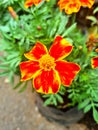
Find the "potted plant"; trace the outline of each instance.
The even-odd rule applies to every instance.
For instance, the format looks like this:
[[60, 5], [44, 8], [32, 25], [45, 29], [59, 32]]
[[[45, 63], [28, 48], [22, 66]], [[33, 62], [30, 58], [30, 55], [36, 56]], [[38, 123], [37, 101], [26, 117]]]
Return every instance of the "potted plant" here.
[[[0, 70], [1, 68], [0, 76], [7, 76], [12, 83], [13, 83], [14, 89], [20, 87], [20, 92], [24, 91], [28, 85], [28, 81], [31, 80], [33, 85], [33, 90], [39, 93], [42, 100], [40, 100], [38, 96], [37, 104], [41, 105], [40, 103], [44, 104], [40, 110], [48, 108], [44, 106], [51, 106], [56, 115], [56, 109], [64, 111], [70, 110], [70, 111], [74, 118], [70, 121], [78, 120], [75, 116], [78, 112], [81, 119], [82, 117], [82, 111], [85, 113], [92, 109], [92, 114], [97, 124], [98, 122], [98, 86], [98, 51], [98, 26], [90, 32], [88, 28], [81, 28], [77, 23], [76, 19], [77, 15], [80, 11], [80, 7], [86, 7], [95, 12], [95, 16], [93, 18], [90, 16], [87, 18], [94, 21], [96, 19], [95, 25], [98, 25], [98, 21], [96, 16], [98, 11], [98, 7], [94, 8], [94, 0], [88, 0], [84, 1], [80, 0], [75, 1], [73, 0], [53, 0], [55, 1], [49, 0], [20, 0], [22, 1], [15, 0], [0, 2], [1, 17], [0, 26], [0, 49], [1, 53], [0, 60]], [[17, 74], [20, 78], [19, 83], [14, 87], [14, 75]], [[62, 112], [58, 112], [59, 118], [63, 117], [64, 119]], [[53, 116], [56, 121], [60, 122], [57, 118]], [[75, 115], [73, 112], [71, 108], [75, 109]], [[65, 119], [61, 122], [67, 124], [63, 121], [67, 119]], [[66, 116], [69, 117], [69, 112]], [[80, 111], [77, 109], [83, 109]], [[48, 117], [50, 118], [48, 112]], [[54, 107], [56, 108], [54, 111]]]

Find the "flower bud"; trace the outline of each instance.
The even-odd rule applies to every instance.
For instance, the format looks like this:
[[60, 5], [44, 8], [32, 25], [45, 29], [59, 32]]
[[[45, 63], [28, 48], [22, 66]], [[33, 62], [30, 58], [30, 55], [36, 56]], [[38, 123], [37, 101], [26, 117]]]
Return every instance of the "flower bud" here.
[[13, 18], [15, 19], [19, 18], [18, 17], [16, 13], [10, 5], [8, 8], [8, 10]]

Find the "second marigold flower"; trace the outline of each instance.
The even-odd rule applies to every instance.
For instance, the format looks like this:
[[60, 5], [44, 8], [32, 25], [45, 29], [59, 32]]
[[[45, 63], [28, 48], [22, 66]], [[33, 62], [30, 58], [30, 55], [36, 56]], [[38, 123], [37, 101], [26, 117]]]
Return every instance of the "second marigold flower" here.
[[[24, 3], [25, 8], [31, 7], [33, 4], [36, 5], [37, 5], [41, 2], [43, 1], [41, 0], [26, 0], [25, 5]], [[48, 1], [50, 0], [46, 0], [44, 1]]]
[[60, 10], [63, 10], [64, 9], [67, 14], [70, 14], [75, 13], [79, 11], [81, 6], [88, 6], [90, 9], [94, 3], [94, 0], [59, 0], [58, 3], [58, 4], [60, 8]]
[[92, 57], [91, 62], [92, 68], [98, 68], [98, 56], [97, 56], [93, 58]]

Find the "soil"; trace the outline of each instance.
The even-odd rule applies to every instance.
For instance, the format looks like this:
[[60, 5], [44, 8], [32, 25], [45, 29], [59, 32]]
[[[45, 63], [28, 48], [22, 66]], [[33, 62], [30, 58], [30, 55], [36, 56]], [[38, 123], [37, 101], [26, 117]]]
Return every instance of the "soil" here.
[[90, 130], [98, 130], [98, 124], [96, 124], [92, 116], [92, 112], [91, 111], [89, 112], [86, 114], [85, 114], [84, 118], [79, 122], [85, 124], [89, 129]]

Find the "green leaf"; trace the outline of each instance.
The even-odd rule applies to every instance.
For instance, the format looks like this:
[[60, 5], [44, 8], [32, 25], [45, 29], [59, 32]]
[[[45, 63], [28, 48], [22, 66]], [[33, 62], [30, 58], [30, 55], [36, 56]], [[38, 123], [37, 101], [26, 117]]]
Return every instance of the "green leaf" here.
[[89, 99], [85, 99], [83, 102], [79, 103], [78, 108], [81, 109], [87, 106], [90, 102], [90, 100]]
[[96, 7], [93, 12], [94, 14], [98, 12], [98, 7]]
[[76, 23], [75, 23], [72, 25], [67, 29], [66, 30], [63, 34], [62, 36], [64, 37], [69, 35], [71, 32], [72, 34], [72, 32], [76, 27]]
[[55, 33], [57, 31], [57, 27], [59, 23], [59, 19], [58, 21], [57, 19], [55, 23], [53, 23], [53, 27], [51, 28], [50, 35], [48, 36], [52, 37]]
[[23, 83], [24, 82], [20, 82], [16, 84], [13, 88], [14, 89], [16, 89], [20, 87]]
[[28, 86], [26, 81], [22, 88], [18, 91], [20, 93], [25, 91]]
[[8, 78], [11, 83], [14, 84], [14, 72], [15, 71], [11, 70], [9, 72]]
[[49, 98], [45, 100], [43, 105], [46, 106], [51, 104], [51, 98]]
[[63, 103], [63, 99], [62, 96], [58, 95], [60, 94], [55, 94], [55, 96], [58, 101], [58, 102]]
[[92, 16], [87, 16], [87, 19], [92, 21], [93, 22], [92, 25], [96, 23], [97, 23], [97, 21], [96, 17]]
[[49, 98], [50, 96], [50, 94], [43, 94], [42, 97], [45, 98]]
[[0, 69], [7, 70], [8, 70], [8, 66], [0, 65]]
[[93, 115], [94, 119], [98, 125], [98, 112], [95, 108], [94, 106], [93, 111]]
[[0, 72], [0, 77], [5, 76], [7, 76], [9, 73], [9, 71], [3, 71], [5, 72]]
[[59, 35], [57, 34], [62, 34], [62, 33], [65, 29], [65, 27], [68, 22], [68, 17], [66, 16], [62, 16], [61, 19], [61, 23], [60, 21], [59, 27], [56, 34]]
[[13, 59], [17, 57], [19, 57], [19, 52], [15, 52], [7, 56], [7, 60]]
[[10, 64], [11, 68], [14, 67], [16, 68], [19, 64], [21, 60], [21, 58], [17, 58], [19, 57], [16, 58], [12, 60], [11, 60]]
[[52, 99], [53, 103], [53, 105], [57, 106], [57, 102], [56, 98], [53, 97], [53, 101]]
[[84, 113], [87, 113], [89, 110], [90, 112], [90, 110], [92, 107], [92, 105], [90, 104], [88, 105], [84, 108]]

